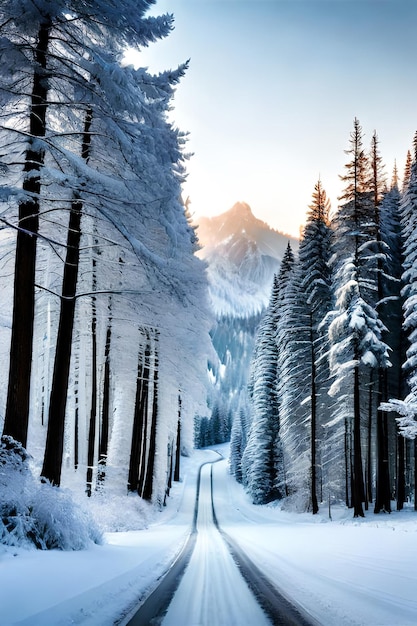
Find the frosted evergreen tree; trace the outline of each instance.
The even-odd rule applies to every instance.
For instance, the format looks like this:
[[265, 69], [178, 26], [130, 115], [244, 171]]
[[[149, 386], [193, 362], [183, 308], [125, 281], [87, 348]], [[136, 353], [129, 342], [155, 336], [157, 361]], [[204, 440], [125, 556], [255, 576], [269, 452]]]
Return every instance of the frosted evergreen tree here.
[[240, 400], [238, 410], [234, 417], [231, 430], [230, 451], [230, 472], [240, 484], [243, 480], [242, 467], [242, 458], [244, 450], [246, 446], [246, 422], [248, 410], [246, 394], [243, 390], [240, 395]]
[[[373, 202], [374, 214], [373, 218], [376, 228], [376, 239], [374, 247], [376, 262], [376, 280], [377, 300], [376, 307], [381, 320], [384, 321], [384, 315], [381, 309], [387, 296], [385, 288], [386, 284], [384, 278], [388, 278], [386, 258], [389, 253], [389, 247], [382, 237], [381, 212], [380, 205], [383, 194], [387, 189], [383, 162], [379, 152], [379, 141], [375, 131], [372, 138], [369, 158], [371, 175], [369, 187]], [[375, 394], [377, 398], [376, 425], [376, 465], [377, 469], [376, 476], [376, 492], [374, 512], [386, 511], [391, 512], [391, 488], [389, 458], [389, 447], [388, 418], [387, 413], [379, 410], [379, 404], [388, 400], [388, 375], [387, 368], [379, 366], [376, 373]], [[372, 498], [372, 486], [371, 482], [372, 466], [372, 398], [370, 395], [368, 414], [369, 414], [368, 427], [367, 478], [367, 491], [366, 506]], [[389, 343], [390, 334], [385, 330], [383, 336], [384, 342]], [[368, 250], [372, 250], [371, 245]]]
[[404, 366], [408, 384], [407, 394], [403, 400], [397, 397], [394, 401], [390, 402], [387, 408], [398, 412], [401, 416], [398, 420], [402, 434], [406, 437], [414, 437], [417, 430], [414, 426], [415, 422], [417, 393], [417, 330], [415, 308], [417, 285], [415, 268], [417, 261], [417, 246], [416, 242], [417, 222], [417, 149], [416, 149], [410, 173], [408, 186], [403, 195], [400, 206], [403, 237], [403, 287], [402, 294], [403, 298], [404, 330], [407, 340], [406, 358]]
[[367, 182], [368, 162], [362, 146], [362, 130], [356, 118], [350, 140], [350, 148], [347, 152], [352, 160], [346, 165], [347, 173], [340, 178], [347, 184], [340, 200], [344, 201], [333, 221], [334, 237], [334, 274], [336, 301], [335, 316], [329, 328], [330, 346], [330, 369], [335, 378], [330, 389], [330, 394], [342, 400], [341, 413], [352, 427], [353, 439], [353, 456], [351, 480], [352, 486], [352, 502], [355, 516], [364, 516], [362, 504], [365, 500], [361, 434], [362, 416], [361, 390], [372, 372], [380, 367], [388, 367], [388, 347], [382, 340], [383, 326], [375, 310], [377, 287], [377, 262], [375, 251], [377, 228], [374, 218], [372, 199]]
[[298, 263], [294, 263], [282, 300], [277, 329], [278, 359], [278, 401], [280, 420], [280, 440], [283, 456], [283, 464], [285, 468], [285, 494], [291, 497], [286, 505], [299, 511], [306, 511], [311, 504], [311, 446], [310, 415], [304, 399], [309, 398], [311, 377], [310, 320], [307, 303], [301, 288], [302, 274]]
[[301, 276], [301, 293], [299, 297], [306, 302], [307, 307], [305, 313], [308, 326], [308, 343], [304, 348], [300, 357], [308, 370], [309, 389], [310, 403], [303, 405], [310, 410], [311, 470], [311, 506], [313, 514], [318, 511], [317, 485], [319, 464], [317, 445], [319, 438], [319, 433], [329, 417], [329, 408], [326, 401], [327, 395], [329, 374], [326, 354], [328, 349], [327, 334], [325, 330], [324, 320], [331, 307], [331, 280], [329, 263], [331, 230], [329, 221], [330, 203], [319, 179], [315, 187], [307, 218], [307, 222], [300, 242], [299, 257]]
[[275, 443], [279, 430], [279, 421], [276, 390], [277, 362], [278, 355], [275, 336], [276, 330], [276, 316], [275, 311], [277, 302], [278, 280], [275, 276], [270, 302], [266, 312], [259, 326], [256, 339], [255, 352], [255, 359], [252, 365], [250, 392], [251, 414], [251, 421], [248, 439], [241, 462], [243, 481], [252, 499], [255, 504], [263, 504], [279, 497], [275, 489]]
[[[146, 352], [148, 331], [153, 340], [147, 405], [148, 428], [142, 431], [149, 440], [144, 480], [147, 497], [158, 499], [165, 491], [167, 442], [174, 441], [179, 418], [170, 396], [183, 393], [181, 447], [184, 452], [192, 446], [192, 418], [197, 407], [206, 406], [206, 360], [210, 347], [208, 331], [210, 324], [203, 263], [195, 257], [196, 239], [180, 198], [184, 169], [184, 136], [166, 120], [172, 96], [186, 66], [153, 77], [147, 70], [121, 66], [121, 60], [127, 45], [141, 47], [170, 33], [172, 17], [148, 18], [143, 16], [153, 2], [76, 2], [27, 2], [7, 2], [8, 19], [3, 20], [2, 54], [5, 67], [12, 68], [2, 80], [4, 159], [9, 172], [2, 193], [5, 221], [13, 228], [23, 198], [32, 204], [30, 210], [36, 217], [36, 225], [18, 231], [35, 242], [38, 235], [38, 255], [25, 253], [25, 261], [37, 262], [38, 278], [35, 359], [42, 360], [42, 381], [33, 392], [42, 396], [42, 418], [31, 420], [32, 441], [40, 451], [45, 440], [49, 402], [50, 426], [57, 423], [57, 433], [51, 433], [45, 456], [49, 458], [44, 476], [59, 485], [62, 457], [67, 460], [62, 469], [95, 466], [87, 481], [92, 486], [99, 456], [108, 458], [105, 483], [125, 494], [129, 463], [139, 351]], [[61, 363], [71, 356], [69, 369], [55, 386], [57, 403], [49, 400], [53, 348], [56, 338], [63, 269], [79, 264], [78, 275], [63, 299], [75, 301], [73, 336], [56, 358]], [[33, 142], [39, 154], [29, 158], [36, 170], [27, 174], [28, 185], [37, 180], [36, 193], [21, 194], [25, 173], [17, 162], [23, 162]], [[5, 430], [24, 441], [28, 425], [23, 413], [18, 435], [11, 410], [6, 412]], [[30, 127], [30, 111], [41, 98], [42, 115], [35, 113], [43, 125], [37, 135]], [[47, 90], [33, 102], [29, 95], [40, 81]], [[48, 37], [39, 53], [40, 32], [46, 26]], [[80, 255], [63, 263], [66, 247]], [[68, 227], [81, 241], [67, 241]], [[41, 305], [48, 304], [47, 329]], [[24, 380], [26, 399], [30, 389]], [[67, 216], [77, 217], [75, 225]], [[9, 380], [16, 381], [16, 371]]]
[[49, 147], [48, 143], [53, 134], [48, 132], [49, 120], [65, 100], [69, 85], [72, 94], [77, 72], [69, 70], [74, 60], [72, 49], [81, 47], [83, 41], [81, 24], [87, 22], [97, 42], [101, 41], [110, 28], [115, 35], [111, 49], [121, 52], [124, 46], [143, 44], [170, 31], [170, 20], [153, 18], [147, 24], [145, 39], [137, 35], [136, 28], [152, 2], [142, 1], [139, 5], [127, 0], [123, 11], [113, 3], [63, 0], [54, 3], [25, 0], [19, 3], [10, 0], [2, 4], [2, 39], [0, 51], [3, 66], [8, 68], [2, 84], [3, 140], [6, 162], [10, 160], [10, 180], [18, 180], [18, 166], [12, 155], [20, 154], [23, 163], [22, 194], [16, 188], [13, 192], [17, 199], [18, 219], [9, 218], [17, 230], [14, 297], [8, 392], [4, 431], [26, 445], [28, 424], [35, 297], [36, 246], [39, 226], [40, 196], [42, 189], [42, 172]]
[[[391, 188], [384, 196], [380, 205], [381, 237], [386, 247], [382, 269], [382, 278], [383, 297], [379, 304], [380, 317], [386, 329], [383, 336], [391, 349], [390, 359], [393, 366], [387, 370], [386, 391], [384, 401], [389, 398], [403, 398], [406, 394], [406, 383], [402, 366], [405, 360], [405, 338], [403, 330], [403, 299], [401, 295], [402, 279], [402, 250], [403, 246], [400, 208], [401, 202], [401, 197], [398, 187], [398, 179], [395, 167], [394, 171]], [[396, 494], [397, 510], [401, 510], [406, 497], [405, 490], [405, 442], [402, 435], [398, 433], [397, 442], [397, 467], [395, 473], [397, 477]]]
[[294, 262], [294, 255], [289, 243], [283, 257], [279, 274], [275, 276], [269, 305], [258, 329], [250, 377], [248, 385], [251, 417], [247, 443], [242, 460], [243, 481], [254, 503], [264, 503], [282, 497], [284, 488], [282, 449], [280, 438], [280, 422], [277, 393], [278, 359], [278, 351], [276, 335], [278, 321], [285, 292]]

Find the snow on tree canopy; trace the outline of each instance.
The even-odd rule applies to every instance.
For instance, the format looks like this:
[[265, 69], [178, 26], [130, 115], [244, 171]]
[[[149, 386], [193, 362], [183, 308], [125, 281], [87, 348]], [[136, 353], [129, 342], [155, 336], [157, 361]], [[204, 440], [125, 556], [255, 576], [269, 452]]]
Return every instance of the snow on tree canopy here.
[[[167, 120], [174, 90], [188, 64], [155, 76], [143, 69], [122, 66], [125, 47], [143, 47], [170, 34], [173, 16], [149, 17], [145, 16], [153, 1], [116, 1], [59, 0], [55, 2], [7, 1], [2, 4], [0, 101], [3, 115], [1, 158], [5, 172], [1, 192], [5, 262], [0, 277], [4, 295], [0, 344], [15, 354], [11, 380], [20, 382], [19, 393], [0, 387], [0, 401], [5, 409], [4, 432], [7, 436], [16, 426], [15, 415], [21, 415], [17, 430], [33, 459], [34, 473], [103, 503], [100, 515], [105, 515], [105, 502], [130, 492], [160, 507], [168, 495], [176, 452], [189, 453], [193, 444], [193, 424], [195, 413], [207, 411], [207, 359], [212, 350], [209, 332], [211, 325], [204, 263], [195, 256], [195, 234], [181, 199], [181, 183], [185, 175], [184, 135]], [[144, 509], [132, 507], [132, 524], [137, 527]], [[13, 291], [26, 297], [26, 303], [14, 304]], [[45, 498], [61, 498], [61, 492], [52, 487]], [[23, 257], [15, 255], [16, 249], [25, 249]], [[28, 283], [21, 283], [22, 271]]]

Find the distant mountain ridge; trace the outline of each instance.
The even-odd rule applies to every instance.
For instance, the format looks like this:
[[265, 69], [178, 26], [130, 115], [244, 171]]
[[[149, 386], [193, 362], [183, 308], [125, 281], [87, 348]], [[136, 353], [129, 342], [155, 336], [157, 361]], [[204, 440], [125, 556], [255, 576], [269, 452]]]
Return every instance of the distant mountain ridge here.
[[236, 317], [247, 317], [260, 312], [268, 303], [274, 274], [279, 270], [282, 257], [289, 241], [294, 248], [298, 248], [298, 240], [273, 229], [266, 223], [254, 216], [249, 205], [244, 202], [237, 202], [231, 209], [213, 218], [203, 217], [198, 220], [197, 234], [202, 248], [198, 255], [208, 263], [208, 277], [211, 301], [216, 315], [230, 315]]

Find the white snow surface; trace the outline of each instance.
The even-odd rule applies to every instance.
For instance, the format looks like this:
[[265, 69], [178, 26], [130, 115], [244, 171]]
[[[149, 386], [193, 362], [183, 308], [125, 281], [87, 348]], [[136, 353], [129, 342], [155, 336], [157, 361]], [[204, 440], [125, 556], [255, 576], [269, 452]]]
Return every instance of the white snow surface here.
[[[322, 625], [408, 626], [417, 624], [417, 515], [412, 509], [375, 516], [370, 510], [364, 519], [353, 519], [351, 510], [332, 507], [332, 522], [324, 504], [316, 516], [283, 512], [278, 505], [253, 506], [242, 488], [229, 474], [227, 460], [214, 464], [214, 504], [219, 523], [241, 546], [248, 555], [283, 592], [294, 599]], [[96, 626], [127, 623], [130, 610], [155, 587], [157, 579], [182, 547], [191, 526], [198, 468], [201, 463], [219, 458], [213, 450], [199, 450], [183, 462], [182, 482], [175, 484], [167, 505], [146, 530], [106, 534], [106, 544], [78, 552], [42, 551], [0, 547], [0, 626], [16, 624], [35, 626], [57, 626], [73, 624]], [[198, 593], [198, 580], [204, 577], [205, 559], [194, 558], [189, 563], [194, 569], [190, 582], [179, 587], [178, 593]], [[236, 617], [226, 623], [218, 615], [216, 598], [206, 614], [209, 626], [240, 626]], [[231, 569], [233, 597], [236, 612], [242, 604], [238, 588], [240, 574]], [[206, 538], [212, 552], [224, 549], [211, 544], [211, 529]], [[219, 446], [215, 448], [227, 457], [228, 446]], [[192, 626], [183, 621], [181, 626]]]

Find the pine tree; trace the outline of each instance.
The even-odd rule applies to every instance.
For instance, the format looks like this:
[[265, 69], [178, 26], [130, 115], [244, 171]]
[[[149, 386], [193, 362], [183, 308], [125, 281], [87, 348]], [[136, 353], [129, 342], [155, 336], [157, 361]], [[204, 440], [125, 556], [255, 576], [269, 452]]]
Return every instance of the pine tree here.
[[317, 444], [319, 429], [319, 425], [323, 426], [329, 416], [329, 410], [324, 400], [327, 395], [328, 368], [325, 356], [327, 351], [327, 338], [324, 332], [323, 322], [331, 305], [331, 281], [329, 261], [330, 253], [330, 238], [331, 234], [329, 221], [330, 203], [319, 179], [315, 187], [302, 239], [300, 243], [299, 256], [301, 275], [301, 289], [306, 300], [309, 330], [309, 347], [305, 350], [302, 359], [309, 369], [311, 426], [311, 502], [313, 514], [318, 512], [317, 483], [318, 464], [317, 451]]
[[261, 504], [274, 500], [278, 494], [275, 493], [274, 450], [275, 437], [279, 428], [276, 392], [276, 375], [277, 351], [275, 337], [276, 327], [272, 310], [273, 302], [271, 297], [271, 304], [260, 324], [256, 340], [256, 360], [253, 365], [252, 418], [247, 444], [242, 457], [242, 465], [243, 481], [254, 503]]
[[374, 207], [377, 209], [384, 193], [387, 189], [386, 174], [385, 176], [383, 160], [380, 154], [379, 147], [379, 139], [376, 131], [374, 131], [371, 142], [371, 146], [369, 156], [370, 173], [369, 188], [373, 198]]
[[[403, 238], [403, 252], [404, 256], [403, 267], [403, 298], [404, 330], [407, 340], [406, 359], [403, 367], [407, 376], [408, 392], [404, 400], [406, 407], [403, 413], [405, 416], [413, 414], [417, 396], [417, 337], [416, 310], [417, 278], [415, 269], [417, 265], [417, 242], [416, 238], [417, 226], [417, 145], [415, 145], [415, 152], [408, 186], [402, 198], [400, 207]], [[405, 437], [412, 429], [412, 424], [402, 419], [399, 424]], [[409, 412], [407, 406], [411, 407]]]
[[352, 423], [353, 443], [352, 484], [352, 499], [355, 517], [364, 515], [362, 504], [365, 500], [361, 434], [362, 414], [361, 401], [363, 384], [372, 371], [380, 367], [385, 368], [388, 364], [387, 345], [381, 340], [383, 327], [375, 311], [377, 284], [377, 258], [375, 254], [375, 244], [377, 233], [371, 193], [368, 186], [368, 162], [362, 146], [362, 130], [356, 118], [350, 140], [350, 149], [346, 152], [353, 157], [347, 165], [347, 174], [340, 178], [347, 184], [341, 199], [345, 201], [340, 207], [334, 221], [334, 259], [336, 294], [336, 312], [329, 328], [330, 342], [330, 368], [335, 378], [329, 393], [339, 397], [343, 387], [350, 389], [352, 402], [346, 407], [346, 397], [343, 402], [348, 422]]
[[[68, 130], [60, 125], [61, 119], [74, 121], [73, 112], [79, 103], [77, 96], [88, 102], [87, 92], [92, 94], [91, 86], [87, 88], [88, 76], [98, 57], [94, 57], [93, 49], [103, 45], [109, 53], [120, 54], [125, 45], [140, 45], [169, 34], [172, 19], [166, 17], [143, 20], [144, 13], [153, 2], [144, 0], [138, 5], [129, 0], [124, 0], [124, 6], [116, 8], [114, 4], [99, 1], [63, 0], [59, 2], [41, 4], [28, 0], [17, 3], [8, 0], [3, 3], [1, 21], [3, 25], [1, 51], [3, 66], [11, 69], [3, 82], [4, 112], [7, 121], [3, 128], [4, 144], [25, 153], [22, 186], [23, 194], [16, 189], [15, 194], [21, 198], [18, 202], [18, 225], [16, 245], [12, 334], [10, 354], [9, 381], [4, 430], [26, 445], [29, 414], [29, 403], [34, 321], [36, 252], [42, 197], [43, 171], [53, 149], [59, 149], [58, 170], [62, 162], [62, 149], [69, 136]], [[51, 186], [51, 171], [49, 167], [45, 182]], [[26, 97], [28, 87], [31, 92], [30, 99]], [[74, 132], [80, 133], [80, 129], [70, 128]]]
[[[159, 364], [150, 382], [148, 426], [156, 457], [154, 466], [147, 461], [142, 482], [152, 500], [165, 472], [166, 449], [178, 417], [168, 400], [173, 390], [183, 389], [185, 399], [181, 433], [183, 450], [191, 449], [190, 423], [195, 409], [205, 404], [206, 356], [210, 349], [208, 332], [210, 324], [203, 262], [195, 257], [196, 239], [179, 196], [184, 173], [184, 135], [166, 119], [172, 96], [187, 65], [152, 77], [147, 70], [121, 66], [120, 59], [127, 45], [144, 46], [170, 33], [173, 17], [144, 18], [153, 0], [125, 0], [121, 3], [80, 0], [59, 0], [53, 4], [26, 0], [5, 2], [1, 11], [11, 18], [2, 20], [1, 52], [3, 64], [1, 87], [3, 123], [1, 131], [5, 162], [10, 176], [2, 183], [8, 187], [6, 218], [14, 228], [17, 213], [26, 201], [36, 223], [20, 231], [31, 245], [37, 240], [37, 255], [25, 253], [24, 271], [36, 262], [37, 282], [35, 341], [25, 342], [31, 353], [17, 366], [30, 367], [33, 343], [35, 360], [42, 356], [42, 382], [32, 391], [35, 401], [41, 397], [40, 419], [32, 420], [29, 444], [44, 442], [47, 426], [51, 433], [46, 447], [44, 476], [57, 485], [65, 468], [88, 469], [87, 481], [91, 484], [97, 462], [109, 459], [107, 467], [123, 467], [119, 474], [107, 470], [105, 483], [125, 490], [128, 464], [129, 438], [133, 425], [137, 356], [134, 351], [141, 327], [160, 327]], [[28, 411], [21, 410], [17, 421], [9, 409], [3, 428], [25, 442]], [[23, 382], [24, 393], [19, 394], [19, 402], [29, 397], [28, 375], [15, 372], [11, 364], [10, 383]], [[34, 280], [27, 290], [16, 266], [15, 282], [21, 292], [33, 292]], [[24, 335], [16, 330], [22, 318], [15, 306], [14, 334], [20, 343]], [[60, 325], [55, 360], [53, 350], [59, 324], [59, 300], [66, 322]], [[18, 168], [27, 153], [34, 169], [25, 173]], [[92, 244], [96, 248], [95, 281], [91, 279]], [[110, 337], [107, 306], [109, 295], [113, 295]], [[21, 193], [25, 185], [36, 183], [36, 193]], [[62, 373], [55, 375], [50, 402], [53, 361]], [[91, 334], [91, 302], [94, 306], [94, 341]], [[48, 30], [48, 41], [40, 40], [40, 30]], [[37, 130], [29, 125], [31, 120], [46, 127]], [[112, 340], [112, 366], [106, 346]], [[172, 354], [178, 355], [177, 367], [172, 367]], [[48, 306], [47, 326], [43, 314], [45, 302]], [[38, 89], [32, 101], [31, 90]], [[161, 372], [164, 384], [158, 384]]]
[[277, 393], [277, 382], [278, 352], [276, 336], [278, 319], [285, 291], [294, 262], [294, 257], [290, 244], [288, 244], [279, 273], [274, 279], [269, 305], [258, 329], [249, 383], [248, 383], [251, 419], [247, 442], [242, 459], [242, 467], [243, 481], [254, 503], [264, 503], [282, 497], [282, 459], [280, 437], [280, 422]]
[[291, 506], [300, 511], [306, 511], [313, 502], [310, 501], [311, 491], [311, 473], [310, 450], [311, 433], [309, 429], [310, 420], [306, 407], [305, 398], [310, 399], [311, 367], [311, 331], [309, 309], [301, 287], [303, 277], [298, 263], [294, 263], [282, 300], [277, 328], [278, 360], [278, 389], [280, 425], [279, 441], [281, 445], [282, 463], [285, 468], [285, 493], [291, 497]]
[[[392, 367], [387, 370], [387, 383], [386, 398], [403, 398], [406, 394], [406, 385], [402, 365], [405, 360], [405, 339], [403, 329], [403, 319], [402, 315], [403, 301], [401, 294], [402, 259], [403, 255], [401, 217], [400, 209], [401, 197], [398, 187], [398, 180], [394, 168], [393, 183], [391, 189], [385, 194], [380, 206], [381, 228], [381, 237], [387, 248], [382, 269], [382, 281], [384, 298], [380, 304], [380, 312], [381, 320], [386, 328], [384, 332], [385, 341], [390, 345]], [[398, 433], [397, 438], [397, 446], [398, 455], [396, 473], [397, 479], [396, 494], [397, 510], [402, 510], [405, 499], [405, 442], [403, 436]]]
[[[375, 223], [376, 231], [375, 251], [376, 255], [376, 269], [377, 309], [381, 318], [380, 309], [385, 298], [383, 273], [387, 251], [387, 245], [382, 241], [380, 204], [386, 185], [386, 179], [383, 169], [382, 159], [379, 153], [379, 141], [375, 131], [372, 138], [370, 157], [371, 172], [370, 183], [370, 191], [372, 195], [374, 214], [373, 219]], [[377, 465], [376, 482], [375, 513], [382, 511], [391, 512], [391, 493], [388, 446], [388, 421], [387, 414], [378, 408], [376, 418], [377, 448]], [[376, 377], [376, 394], [378, 407], [381, 402], [386, 402], [388, 398], [387, 367], [378, 366]], [[371, 494], [370, 478], [371, 474], [371, 446], [373, 393], [370, 385], [370, 391], [368, 412], [369, 416], [368, 435], [368, 494]], [[387, 342], [389, 337], [387, 333], [383, 333], [383, 338]], [[366, 504], [371, 497], [367, 497]]]
[[405, 167], [404, 171], [402, 188], [401, 190], [403, 195], [406, 192], [410, 181], [411, 170], [412, 164], [413, 159], [412, 158], [411, 151], [409, 150], [407, 151]]

